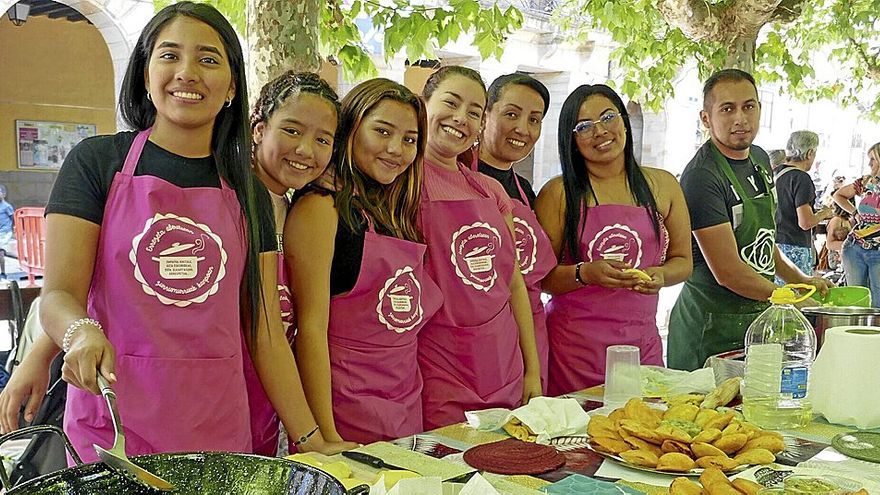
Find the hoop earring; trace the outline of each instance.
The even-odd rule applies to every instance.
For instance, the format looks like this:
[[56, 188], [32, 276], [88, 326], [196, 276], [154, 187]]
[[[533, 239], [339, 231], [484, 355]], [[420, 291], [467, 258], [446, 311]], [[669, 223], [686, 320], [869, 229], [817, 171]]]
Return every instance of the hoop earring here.
[[227, 108], [230, 108], [233, 100], [231, 97], [228, 101], [227, 99], [226, 102], [224, 106]]
[[152, 97], [150, 92], [148, 90], [146, 93], [146, 97], [148, 101], [152, 102]]

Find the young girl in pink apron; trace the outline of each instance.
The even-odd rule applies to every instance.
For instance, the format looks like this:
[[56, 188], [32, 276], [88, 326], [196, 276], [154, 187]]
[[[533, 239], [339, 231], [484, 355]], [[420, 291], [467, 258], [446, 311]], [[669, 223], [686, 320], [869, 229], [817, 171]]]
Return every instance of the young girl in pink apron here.
[[464, 420], [464, 411], [496, 407], [513, 408], [541, 393], [540, 368], [535, 345], [531, 306], [518, 264], [514, 240], [510, 200], [496, 181], [468, 169], [458, 161], [458, 155], [470, 149], [478, 136], [486, 103], [485, 87], [476, 71], [462, 67], [443, 67], [428, 79], [423, 93], [428, 107], [428, 139], [420, 215], [428, 250], [428, 272], [444, 293], [444, 305], [419, 335], [419, 365], [424, 379], [423, 402], [425, 430], [435, 428]]
[[[544, 281], [543, 288], [554, 295], [547, 306], [547, 324], [550, 347], [549, 374], [549, 395], [558, 395], [600, 384], [604, 381], [606, 348], [611, 345], [628, 344], [640, 347], [642, 364], [663, 365], [662, 347], [656, 323], [659, 288], [685, 281], [692, 269], [690, 231], [687, 210], [680, 187], [674, 177], [665, 171], [639, 167], [634, 158], [632, 132], [626, 109], [618, 95], [606, 85], [580, 86], [564, 102], [559, 123], [559, 146], [563, 175], [553, 179], [541, 190], [536, 205], [536, 212], [561, 261]], [[640, 279], [638, 274], [625, 271], [632, 268], [642, 270], [651, 280]]]
[[304, 188], [324, 172], [333, 154], [333, 143], [339, 117], [339, 100], [330, 86], [316, 74], [287, 71], [263, 87], [251, 115], [251, 127], [253, 138], [253, 170], [267, 190], [273, 206], [277, 244], [275, 253], [262, 253], [267, 268], [262, 274], [266, 294], [277, 290], [279, 304], [267, 299], [268, 328], [257, 333], [255, 364], [249, 354], [245, 353], [245, 375], [247, 379], [254, 453], [273, 457], [278, 451], [280, 426], [279, 415], [291, 437], [288, 445], [302, 451], [316, 450], [329, 454], [354, 445], [325, 442], [320, 430], [313, 432], [317, 424], [308, 406], [291, 348], [296, 327], [282, 249], [282, 234], [289, 207], [287, 192]]
[[542, 389], [546, 393], [548, 378], [548, 365], [549, 347], [541, 285], [542, 279], [556, 266], [557, 261], [548, 237], [532, 211], [535, 195], [530, 183], [513, 171], [513, 166], [531, 153], [541, 134], [543, 118], [549, 105], [549, 91], [542, 83], [525, 74], [514, 73], [500, 76], [488, 88], [486, 120], [479, 149], [478, 171], [499, 181], [511, 199], [514, 228], [514, 239], [521, 272], [527, 287], [532, 310], [536, 345], [540, 362]]
[[[156, 452], [210, 450], [249, 452], [252, 448], [242, 354], [242, 329], [252, 336], [259, 309], [258, 252], [261, 238], [257, 219], [268, 210], [254, 198], [254, 178], [248, 169], [247, 102], [242, 54], [236, 33], [219, 12], [205, 4], [183, 2], [164, 8], [145, 26], [129, 63], [120, 99], [121, 113], [128, 126], [141, 131], [85, 140], [67, 157], [47, 207], [47, 264], [41, 320], [47, 334], [67, 352], [62, 376], [73, 386], [68, 391], [64, 427], [84, 461], [96, 459], [92, 445], [112, 445], [113, 424], [95, 381], [98, 371], [113, 384], [125, 424], [128, 456]], [[88, 211], [96, 202], [100, 211], [97, 219]], [[106, 194], [99, 185], [105, 178], [110, 184]]]
[[425, 111], [420, 99], [404, 87], [387, 79], [373, 79], [355, 86], [343, 100], [338, 155], [326, 186], [316, 186], [297, 198], [285, 229], [284, 243], [299, 328], [295, 350], [307, 397], [326, 439], [344, 440], [366, 443], [411, 435], [422, 431], [422, 380], [417, 361], [417, 335], [441, 305], [441, 293], [424, 268], [425, 248], [417, 222], [425, 140]]

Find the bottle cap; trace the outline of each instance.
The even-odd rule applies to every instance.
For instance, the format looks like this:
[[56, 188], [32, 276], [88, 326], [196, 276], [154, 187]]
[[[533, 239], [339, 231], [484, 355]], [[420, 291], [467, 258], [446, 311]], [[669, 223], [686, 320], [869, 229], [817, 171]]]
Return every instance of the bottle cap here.
[[[776, 288], [769, 299], [772, 304], [794, 304], [802, 301], [810, 297], [816, 290], [815, 286], [804, 284], [789, 284], [782, 287]], [[807, 292], [799, 296], [793, 289], [803, 289]]]

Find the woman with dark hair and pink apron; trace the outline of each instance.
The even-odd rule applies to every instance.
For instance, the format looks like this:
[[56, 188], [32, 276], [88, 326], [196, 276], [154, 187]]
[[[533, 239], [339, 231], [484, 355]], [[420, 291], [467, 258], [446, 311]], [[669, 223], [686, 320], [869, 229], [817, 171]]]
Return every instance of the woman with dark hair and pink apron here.
[[424, 379], [423, 404], [425, 429], [431, 429], [465, 420], [464, 411], [496, 407], [513, 408], [541, 393], [540, 373], [529, 298], [518, 263], [513, 234], [512, 206], [509, 198], [498, 182], [471, 170], [458, 161], [459, 155], [470, 150], [478, 136], [484, 117], [486, 91], [479, 74], [469, 68], [450, 66], [441, 68], [428, 79], [423, 94], [427, 102], [428, 134], [420, 216], [428, 250], [428, 271], [444, 293], [444, 306], [419, 334], [419, 364]]
[[267, 313], [274, 316], [267, 319], [265, 331], [262, 327], [256, 336], [254, 360], [245, 355], [245, 371], [248, 387], [254, 453], [269, 456], [277, 455], [279, 446], [280, 419], [290, 437], [288, 448], [302, 451], [318, 451], [328, 454], [355, 447], [353, 443], [326, 441], [308, 405], [292, 350], [296, 326], [291, 295], [287, 282], [287, 272], [282, 249], [283, 230], [289, 208], [288, 191], [302, 189], [323, 174], [334, 153], [334, 140], [340, 114], [340, 102], [329, 84], [316, 74], [287, 71], [264, 86], [251, 114], [251, 125], [254, 147], [252, 162], [254, 172], [266, 189], [273, 207], [276, 239], [276, 252], [261, 254], [263, 288], [267, 295], [277, 290], [278, 299], [266, 298]]
[[298, 194], [284, 230], [284, 248], [298, 324], [296, 356], [308, 401], [326, 440], [368, 443], [408, 436], [423, 431], [421, 395], [423, 385], [417, 359], [417, 335], [442, 304], [441, 292], [425, 271], [425, 245], [417, 221], [425, 144], [425, 111], [421, 99], [403, 86], [382, 78], [366, 81], [354, 87], [343, 100], [337, 157], [325, 180]]
[[86, 462], [97, 459], [92, 445], [112, 446], [114, 426], [95, 379], [98, 372], [112, 384], [125, 425], [127, 455], [180, 451], [252, 451], [242, 340], [257, 331], [260, 308], [259, 250], [272, 248], [272, 232], [264, 236], [260, 226], [270, 208], [256, 196], [255, 179], [248, 166], [247, 101], [243, 57], [236, 33], [219, 12], [206, 4], [182, 2], [164, 8], [144, 27], [130, 60], [120, 96], [121, 113], [128, 126], [139, 131], [87, 139], [74, 148], [64, 161], [47, 206], [46, 270], [40, 316], [44, 331], [66, 352], [62, 375], [69, 384], [63, 427]]
[[685, 281], [693, 269], [689, 219], [682, 191], [674, 176], [662, 170], [640, 167], [635, 160], [631, 127], [625, 106], [617, 94], [605, 85], [584, 85], [574, 90], [564, 102], [559, 122], [558, 142], [563, 174], [547, 183], [540, 192], [536, 204], [538, 218], [548, 235], [560, 262], [544, 281], [543, 288], [553, 296], [547, 306], [547, 323], [550, 346], [549, 395], [559, 395], [600, 384], [604, 381], [606, 348], [611, 345], [626, 344], [640, 347], [642, 364], [663, 365], [662, 346], [656, 323], [659, 288]]
[[514, 228], [514, 238], [520, 269], [526, 284], [532, 309], [536, 345], [540, 362], [542, 389], [547, 392], [549, 347], [541, 285], [542, 280], [556, 266], [557, 261], [548, 237], [538, 222], [533, 210], [536, 196], [529, 181], [513, 171], [514, 164], [526, 158], [533, 150], [542, 130], [542, 122], [549, 105], [549, 91], [541, 82], [525, 74], [516, 73], [499, 76], [491, 84], [487, 92], [486, 122], [480, 141], [478, 171], [498, 181], [511, 199]]

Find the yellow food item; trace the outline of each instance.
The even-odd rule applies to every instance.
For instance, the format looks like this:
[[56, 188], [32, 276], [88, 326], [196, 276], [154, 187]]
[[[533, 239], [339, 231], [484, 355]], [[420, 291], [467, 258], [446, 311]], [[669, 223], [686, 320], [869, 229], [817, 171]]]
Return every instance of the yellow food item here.
[[589, 443], [598, 451], [617, 455], [631, 449], [630, 445], [621, 440], [604, 437], [591, 437]]
[[714, 468], [719, 469], [725, 472], [732, 471], [740, 466], [739, 462], [726, 456], [707, 456], [705, 457], [701, 457], [696, 460], [697, 467], [708, 468]]
[[615, 409], [612, 413], [610, 413], [608, 417], [613, 421], [615, 421], [619, 422], [619, 421], [624, 419], [628, 419], [625, 412], [622, 408], [617, 408], [619, 409]]
[[659, 418], [645, 402], [638, 398], [633, 398], [628, 401], [624, 407], [627, 418], [638, 422], [650, 428], [656, 428], [659, 424]]
[[775, 460], [775, 455], [768, 450], [759, 448], [745, 451], [738, 454], [735, 459], [742, 464], [757, 464], [764, 465], [773, 463]]
[[537, 435], [531, 431], [529, 427], [516, 418], [512, 418], [507, 422], [502, 427], [509, 435], [522, 441], [531, 442], [535, 442], [537, 438]]
[[652, 452], [644, 450], [629, 450], [619, 454], [621, 458], [632, 464], [652, 468], [656, 467], [659, 461], [657, 456]]
[[663, 440], [672, 440], [685, 443], [690, 443], [692, 440], [691, 436], [683, 430], [674, 426], [667, 424], [661, 424], [655, 431]]
[[733, 412], [727, 412], [711, 419], [704, 424], [703, 427], [704, 430], [708, 429], [713, 428], [720, 430], [724, 430], [729, 424], [735, 416]]
[[734, 377], [724, 381], [715, 389], [706, 396], [700, 406], [701, 408], [710, 409], [714, 409], [720, 406], [725, 406], [733, 400], [739, 393], [740, 385], [742, 378], [738, 377]]
[[785, 450], [785, 442], [780, 438], [770, 435], [762, 435], [749, 440], [742, 448], [743, 452], [754, 449], [765, 449], [775, 454]]
[[704, 472], [700, 475], [699, 479], [704, 488], [708, 488], [710, 485], [717, 484], [725, 484], [729, 483], [728, 479], [720, 469], [716, 468], [709, 467], [704, 470]]
[[691, 404], [677, 404], [679, 405], [670, 406], [663, 415], [663, 420], [679, 420], [693, 422], [697, 415], [700, 409], [698, 406]]
[[360, 485], [370, 484], [362, 480], [355, 478], [347, 478], [339, 480], [342, 484], [346, 490], [351, 490], [350, 489]]
[[702, 487], [695, 483], [684, 477], [681, 477], [674, 479], [669, 488], [669, 495], [701, 495], [702, 491]]
[[722, 450], [710, 444], [700, 442], [696, 442], [691, 445], [691, 449], [695, 457], [700, 458], [705, 457], [718, 456], [727, 457], [726, 453]]
[[735, 434], [723, 436], [713, 443], [714, 446], [728, 454], [732, 454], [740, 450], [747, 443], [748, 439], [747, 435], [739, 433]]
[[738, 490], [729, 482], [723, 484], [719, 483], [713, 484], [706, 488], [706, 492], [710, 495], [742, 495], [742, 493]]
[[700, 442], [701, 443], [711, 443], [717, 440], [722, 436], [722, 432], [719, 430], [714, 428], [710, 428], [704, 430], [694, 437], [693, 440], [694, 443]]
[[652, 429], [643, 425], [635, 420], [621, 420], [620, 427], [629, 435], [637, 437], [657, 445], [661, 445], [663, 438]]
[[413, 478], [421, 477], [416, 473], [410, 471], [404, 470], [388, 470], [381, 473], [384, 477], [385, 486], [387, 490], [390, 490], [396, 483], [402, 479]]
[[587, 428], [587, 432], [590, 437], [601, 437], [620, 438], [615, 422], [606, 416], [600, 415], [591, 416]]
[[763, 487], [763, 486], [755, 482], [743, 478], [733, 479], [732, 482], [733, 486], [738, 490], [742, 492], [746, 495], [756, 495]]
[[697, 406], [702, 402], [705, 396], [700, 394], [678, 394], [680, 395], [673, 396], [666, 399], [667, 404], [671, 407], [678, 405], [685, 404], [689, 404]]
[[639, 269], [633, 268], [623, 270], [624, 273], [631, 273], [636, 274], [639, 279], [648, 282], [652, 281], [652, 277], [647, 273]]
[[681, 453], [667, 453], [659, 458], [656, 468], [660, 470], [675, 472], [686, 472], [695, 467], [695, 461], [686, 455]]
[[[705, 430], [707, 429], [705, 425], [711, 420], [721, 416], [721, 413], [713, 409], [700, 409], [697, 415], [694, 420], [696, 424]], [[719, 432], [722, 429], [718, 428]]]
[[661, 452], [666, 453], [676, 452], [685, 454], [690, 456], [691, 453], [689, 445], [687, 443], [679, 442], [672, 440], [665, 440], [661, 446]]
[[352, 473], [350, 467], [345, 462], [337, 461], [338, 462], [327, 463], [317, 467], [337, 479], [340, 480], [347, 478], [350, 478]]
[[319, 468], [324, 464], [319, 461], [312, 456], [306, 453], [296, 453], [298, 454], [289, 455], [284, 458], [290, 460], [304, 464], [314, 467]]
[[625, 442], [632, 446], [634, 450], [644, 450], [649, 451], [656, 455], [658, 458], [664, 453], [660, 447], [645, 440], [629, 435], [623, 437]]

